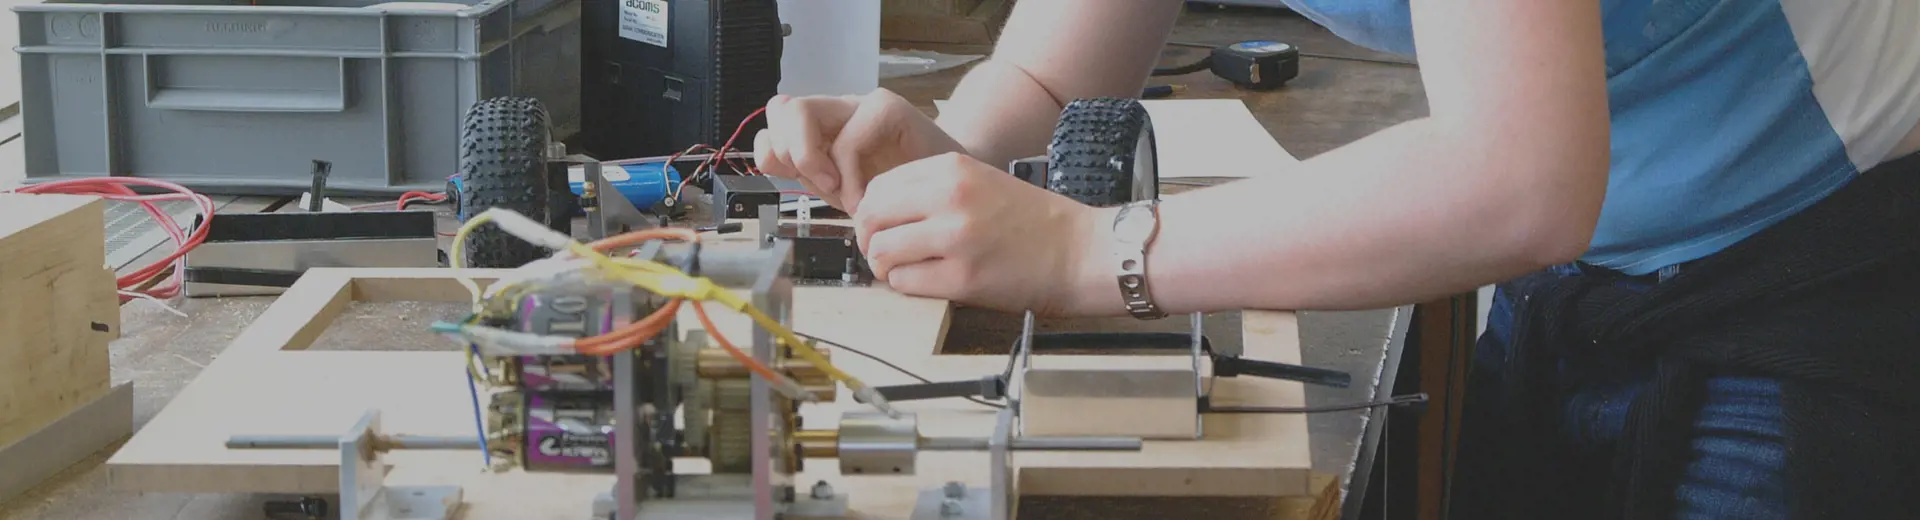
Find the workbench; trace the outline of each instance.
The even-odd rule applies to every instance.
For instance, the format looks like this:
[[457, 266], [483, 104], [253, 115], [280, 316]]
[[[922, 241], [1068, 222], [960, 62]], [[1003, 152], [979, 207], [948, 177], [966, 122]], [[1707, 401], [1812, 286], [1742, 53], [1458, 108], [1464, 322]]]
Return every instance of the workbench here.
[[[1416, 69], [1386, 64], [1307, 59], [1300, 77], [1283, 90], [1264, 93], [1242, 92], [1204, 73], [1161, 79], [1186, 88], [1177, 98], [1223, 98], [1243, 100], [1267, 131], [1299, 157], [1310, 157], [1388, 126], [1426, 113]], [[181, 306], [192, 318], [179, 318], [149, 304], [135, 303], [124, 308], [124, 338], [113, 345], [114, 383], [136, 380], [135, 425], [145, 425], [193, 379], [245, 325], [264, 311], [271, 298], [192, 300]], [[137, 494], [120, 491], [95, 464], [84, 464], [24, 499], [0, 506], [0, 518], [189, 518], [194, 519], [257, 518], [261, 497], [229, 494]], [[1308, 405], [1358, 402], [1375, 398], [1377, 379], [1390, 368], [1389, 355], [1405, 338], [1410, 308], [1360, 312], [1300, 312], [1299, 323], [1304, 363], [1354, 373], [1356, 386], [1347, 390], [1307, 388]], [[1300, 18], [1235, 12], [1189, 14], [1176, 30], [1176, 40], [1218, 42], [1258, 38], [1287, 40], [1309, 51], [1379, 57], [1345, 44]], [[434, 304], [396, 303], [351, 307], [343, 318], [363, 325], [328, 329], [315, 341], [315, 349], [352, 350], [374, 342], [431, 344], [435, 339], [420, 323], [383, 317], [395, 315], [432, 316], [446, 313]], [[1312, 466], [1322, 477], [1346, 483], [1369, 428], [1379, 424], [1375, 413], [1346, 412], [1314, 415], [1307, 420], [1313, 437]], [[1154, 499], [1116, 499], [1094, 508], [1063, 512], [1057, 517], [1171, 516], [1210, 517], [1270, 507], [1262, 504], [1171, 502]], [[986, 315], [964, 310], [953, 313], [948, 349], [1002, 348], [1018, 330]], [[963, 73], [959, 70], [891, 80], [885, 84], [930, 112]], [[0, 146], [0, 185], [19, 167], [14, 142]], [[257, 211], [266, 201], [241, 200], [228, 209]], [[1170, 49], [1168, 61], [1191, 59], [1193, 55]], [[1215, 326], [1238, 327], [1223, 318]], [[1082, 323], [1060, 325], [1084, 330]]]

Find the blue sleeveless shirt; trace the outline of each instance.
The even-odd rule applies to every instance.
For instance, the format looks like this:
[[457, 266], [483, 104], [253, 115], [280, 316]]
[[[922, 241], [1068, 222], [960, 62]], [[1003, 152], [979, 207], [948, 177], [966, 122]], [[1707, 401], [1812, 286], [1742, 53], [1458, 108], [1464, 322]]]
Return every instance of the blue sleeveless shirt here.
[[[1608, 191], [1596, 233], [1583, 261], [1637, 275], [1707, 256], [1800, 211], [1876, 165], [1915, 151], [1920, 132], [1920, 0], [1595, 0], [1602, 3], [1612, 134]], [[1380, 51], [1415, 56], [1408, 0], [1287, 0], [1292, 8], [1348, 40]]]

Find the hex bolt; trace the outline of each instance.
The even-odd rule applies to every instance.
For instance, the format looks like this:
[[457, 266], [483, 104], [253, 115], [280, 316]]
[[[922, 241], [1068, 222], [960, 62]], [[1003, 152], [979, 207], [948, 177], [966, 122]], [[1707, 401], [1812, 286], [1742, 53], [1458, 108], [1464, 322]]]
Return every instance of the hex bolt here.
[[823, 480], [816, 483], [811, 489], [810, 494], [811, 498], [819, 500], [826, 500], [834, 497], [834, 490], [830, 484]]
[[945, 497], [957, 499], [965, 497], [966, 491], [966, 485], [958, 481], [950, 481], [945, 484], [943, 489]]

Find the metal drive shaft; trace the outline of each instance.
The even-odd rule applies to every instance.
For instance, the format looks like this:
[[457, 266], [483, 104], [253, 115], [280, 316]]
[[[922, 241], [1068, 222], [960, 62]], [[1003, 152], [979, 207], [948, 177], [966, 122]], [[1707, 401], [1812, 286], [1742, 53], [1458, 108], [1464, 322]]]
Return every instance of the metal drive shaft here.
[[[1115, 437], [1028, 437], [1012, 439], [1008, 447], [1015, 451], [1140, 451], [1143, 446], [1143, 440], [1139, 438]], [[989, 440], [984, 437], [921, 437], [919, 445], [920, 449], [926, 451], [985, 451], [989, 449]]]
[[[293, 435], [234, 435], [226, 442], [228, 449], [337, 449], [340, 444], [340, 436]], [[476, 436], [448, 437], [405, 435], [382, 435], [375, 440], [377, 448], [383, 450], [401, 449], [410, 450], [480, 450], [480, 442]]]

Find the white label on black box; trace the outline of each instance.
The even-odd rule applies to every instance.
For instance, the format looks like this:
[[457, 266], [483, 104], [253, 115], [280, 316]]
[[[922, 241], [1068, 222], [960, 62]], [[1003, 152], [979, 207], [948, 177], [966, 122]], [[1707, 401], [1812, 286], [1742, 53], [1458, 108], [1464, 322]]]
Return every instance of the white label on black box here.
[[668, 47], [668, 31], [669, 23], [667, 0], [620, 0], [622, 6], [619, 19], [619, 36], [623, 38], [663, 47]]

